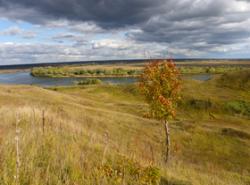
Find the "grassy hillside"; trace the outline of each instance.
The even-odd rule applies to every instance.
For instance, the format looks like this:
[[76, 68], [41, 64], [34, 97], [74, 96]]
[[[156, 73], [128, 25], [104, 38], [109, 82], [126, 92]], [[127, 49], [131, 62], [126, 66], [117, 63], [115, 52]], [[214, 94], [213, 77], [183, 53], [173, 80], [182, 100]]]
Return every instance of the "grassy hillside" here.
[[[147, 107], [135, 85], [94, 85], [79, 87], [60, 87], [45, 89], [33, 86], [0, 86], [0, 184], [7, 185], [15, 184], [15, 178], [17, 174], [19, 180], [18, 184], [36, 185], [87, 184], [129, 184], [134, 185], [138, 184], [185, 185], [245, 185], [250, 184], [250, 131], [249, 110], [250, 98], [249, 89], [227, 88], [224, 84], [223, 77], [219, 76], [214, 79], [204, 82], [189, 80], [184, 81], [182, 99], [179, 106], [178, 120], [171, 120], [172, 156], [170, 164], [165, 165], [163, 156], [164, 150], [164, 133], [163, 126], [159, 122], [145, 118]], [[19, 158], [16, 154], [17, 146], [15, 137], [19, 139]], [[18, 157], [20, 161], [20, 167], [16, 167]], [[16, 124], [19, 119], [18, 125], [16, 129]], [[20, 133], [15, 131], [20, 129]]]
[[249, 90], [250, 88], [250, 72], [249, 70], [245, 70], [240, 72], [228, 73], [224, 74], [218, 81], [218, 86], [221, 86], [234, 89]]

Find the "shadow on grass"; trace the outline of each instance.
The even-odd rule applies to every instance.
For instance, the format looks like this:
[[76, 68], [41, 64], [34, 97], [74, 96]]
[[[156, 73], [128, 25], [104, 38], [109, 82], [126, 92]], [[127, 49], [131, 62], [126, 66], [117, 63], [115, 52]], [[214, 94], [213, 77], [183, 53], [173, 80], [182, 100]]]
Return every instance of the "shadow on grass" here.
[[223, 128], [221, 132], [222, 132], [223, 135], [237, 137], [243, 139], [250, 139], [250, 134], [249, 134], [245, 132], [241, 131], [231, 128]]
[[160, 185], [192, 185], [190, 182], [176, 179], [167, 179], [163, 177], [162, 177], [160, 181]]

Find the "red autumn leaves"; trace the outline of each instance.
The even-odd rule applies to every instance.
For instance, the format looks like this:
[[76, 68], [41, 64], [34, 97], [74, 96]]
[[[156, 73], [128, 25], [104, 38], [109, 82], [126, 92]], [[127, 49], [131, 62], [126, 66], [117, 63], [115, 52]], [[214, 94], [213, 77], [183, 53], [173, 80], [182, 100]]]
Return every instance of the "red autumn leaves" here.
[[170, 117], [176, 117], [176, 110], [177, 102], [180, 98], [179, 93], [180, 95], [180, 74], [174, 63], [172, 59], [164, 61], [155, 60], [149, 63], [145, 68], [140, 78], [140, 88], [142, 92], [145, 96], [146, 100], [150, 107], [150, 112], [152, 117], [159, 119], [166, 119]]

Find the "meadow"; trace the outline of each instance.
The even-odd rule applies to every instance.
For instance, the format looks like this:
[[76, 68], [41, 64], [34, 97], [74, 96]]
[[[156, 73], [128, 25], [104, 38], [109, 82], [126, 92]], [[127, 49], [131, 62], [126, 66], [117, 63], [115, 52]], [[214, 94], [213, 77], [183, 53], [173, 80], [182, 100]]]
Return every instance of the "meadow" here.
[[97, 184], [108, 185], [116, 184], [141, 185], [249, 185], [250, 183], [250, 71], [240, 69], [224, 74], [217, 74], [209, 81], [183, 80], [182, 85], [182, 98], [179, 104], [176, 119], [170, 121], [172, 143], [171, 148], [171, 158], [168, 164], [164, 163], [165, 141], [164, 127], [161, 122], [146, 117], [148, 107], [138, 89], [137, 84], [117, 85], [98, 84], [94, 85], [83, 84], [74, 86], [43, 88], [35, 86], [21, 85], [12, 86], [8, 85], [0, 85], [0, 185], [7, 185], [17, 184], [22, 185], [89, 185]]

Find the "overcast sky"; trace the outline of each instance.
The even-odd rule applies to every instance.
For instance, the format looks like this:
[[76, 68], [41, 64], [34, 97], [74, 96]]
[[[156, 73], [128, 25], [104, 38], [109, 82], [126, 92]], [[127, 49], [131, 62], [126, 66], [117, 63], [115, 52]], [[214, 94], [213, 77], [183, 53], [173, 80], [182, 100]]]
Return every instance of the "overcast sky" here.
[[164, 57], [193, 58], [250, 58], [250, 0], [36, 0], [0, 0], [0, 65], [9, 64], [32, 63], [66, 61], [93, 60], [116, 59], [127, 59], [146, 58], [153, 57], [157, 58]]

